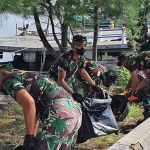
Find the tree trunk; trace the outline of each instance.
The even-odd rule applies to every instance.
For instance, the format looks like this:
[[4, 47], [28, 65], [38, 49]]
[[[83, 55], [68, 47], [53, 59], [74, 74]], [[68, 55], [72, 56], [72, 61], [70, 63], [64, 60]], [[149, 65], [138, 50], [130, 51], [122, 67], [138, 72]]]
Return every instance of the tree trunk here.
[[47, 40], [43, 32], [40, 22], [37, 10], [35, 8], [33, 12], [35, 23], [36, 23], [36, 27], [40, 38], [45, 47], [55, 59], [56, 58], [59, 56], [59, 53], [54, 50]]
[[68, 26], [66, 24], [63, 24], [61, 25], [62, 29], [61, 38], [62, 36], [61, 40], [61, 44], [62, 42], [61, 46], [64, 51], [67, 51], [68, 49]]
[[[55, 30], [53, 19], [52, 13], [53, 12], [49, 11], [49, 17], [51, 22], [52, 30], [53, 35], [54, 39], [56, 42], [62, 54], [64, 51], [65, 50], [63, 50], [59, 40], [56, 35]], [[62, 37], [61, 36], [61, 38], [62, 38]]]
[[98, 6], [97, 4], [94, 8], [94, 33], [93, 46], [93, 57], [92, 57], [94, 61], [98, 62], [97, 61], [97, 48], [98, 34], [98, 15], [99, 17], [98, 12]]

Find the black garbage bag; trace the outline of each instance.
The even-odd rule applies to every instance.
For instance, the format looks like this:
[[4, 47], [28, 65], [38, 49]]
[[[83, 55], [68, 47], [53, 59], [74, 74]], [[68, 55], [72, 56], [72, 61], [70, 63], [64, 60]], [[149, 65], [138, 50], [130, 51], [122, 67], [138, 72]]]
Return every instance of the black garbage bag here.
[[111, 96], [112, 99], [111, 106], [113, 113], [117, 121], [122, 121], [126, 118], [130, 111], [130, 107], [129, 103], [125, 97], [124, 95], [115, 95]]
[[76, 143], [82, 143], [86, 141], [91, 138], [94, 138], [100, 136], [108, 135], [113, 133], [117, 133], [119, 130], [118, 125], [112, 111], [111, 107], [111, 103], [112, 99], [111, 98], [107, 93], [108, 92], [103, 92], [104, 96], [104, 99], [95, 98], [96, 96], [97, 98], [99, 94], [97, 92], [93, 92], [90, 96], [94, 97], [92, 98], [83, 98], [82, 105], [82, 114], [83, 112], [82, 119], [82, 123], [80, 129], [78, 130], [78, 134]]

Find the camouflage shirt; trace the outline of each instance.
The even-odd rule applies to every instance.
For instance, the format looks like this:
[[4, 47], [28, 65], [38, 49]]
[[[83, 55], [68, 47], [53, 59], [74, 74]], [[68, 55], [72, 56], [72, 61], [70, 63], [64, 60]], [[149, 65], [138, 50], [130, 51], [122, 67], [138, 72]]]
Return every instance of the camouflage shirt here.
[[49, 76], [55, 79], [56, 82], [58, 79], [58, 71], [61, 71], [66, 72], [66, 76], [65, 80], [68, 81], [74, 74], [78, 69], [78, 68], [83, 69], [84, 67], [85, 60], [85, 56], [81, 56], [78, 60], [74, 60], [73, 57], [73, 50], [66, 52], [60, 55], [56, 60], [52, 66], [49, 71]]
[[138, 70], [149, 69], [150, 67], [150, 60], [149, 59], [145, 59], [146, 56], [141, 54], [142, 53], [138, 54], [130, 54], [127, 59], [127, 64], [126, 69], [127, 69], [131, 72], [135, 71], [137, 69]]
[[29, 94], [34, 98], [35, 102], [36, 103], [42, 100], [43, 97], [49, 94], [51, 99], [50, 100], [54, 99], [59, 98], [67, 97], [68, 95], [68, 94], [63, 88], [58, 86], [54, 81], [49, 78], [44, 78], [35, 73], [25, 72], [20, 72], [16, 71], [9, 74], [3, 79], [3, 87], [9, 95], [10, 95], [15, 99], [16, 94], [19, 90], [24, 89], [26, 89]]

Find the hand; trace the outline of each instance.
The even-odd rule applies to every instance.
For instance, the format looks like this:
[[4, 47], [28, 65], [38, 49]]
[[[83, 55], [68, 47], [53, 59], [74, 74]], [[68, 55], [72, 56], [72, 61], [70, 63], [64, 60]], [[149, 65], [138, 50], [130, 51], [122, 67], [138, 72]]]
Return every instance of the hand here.
[[21, 145], [18, 146], [12, 149], [15, 150], [23, 150], [23, 146]]
[[131, 97], [132, 94], [130, 90], [129, 92], [125, 94], [125, 98], [128, 99], [130, 97]]
[[74, 100], [80, 103], [82, 102], [83, 98], [83, 96], [81, 94], [77, 93], [73, 93], [72, 96]]
[[21, 150], [36, 150], [34, 142], [34, 135], [25, 135], [24, 144], [23, 145], [23, 149]]

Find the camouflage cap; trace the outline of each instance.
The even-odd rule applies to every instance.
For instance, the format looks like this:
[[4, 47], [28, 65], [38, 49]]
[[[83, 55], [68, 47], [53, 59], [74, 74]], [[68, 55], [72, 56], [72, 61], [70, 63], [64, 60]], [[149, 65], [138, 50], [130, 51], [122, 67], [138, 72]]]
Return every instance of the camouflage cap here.
[[10, 72], [13, 72], [14, 70], [14, 69], [11, 63], [7, 63], [9, 64], [0, 64], [0, 68], [2, 68], [6, 69]]
[[91, 42], [87, 42], [87, 40], [86, 36], [82, 35], [74, 35], [73, 37], [72, 44], [89, 44], [87, 45], [91, 44]]
[[121, 66], [121, 62], [126, 59], [127, 59], [127, 54], [125, 52], [121, 52], [118, 56], [118, 60], [117, 65], [120, 66]]

